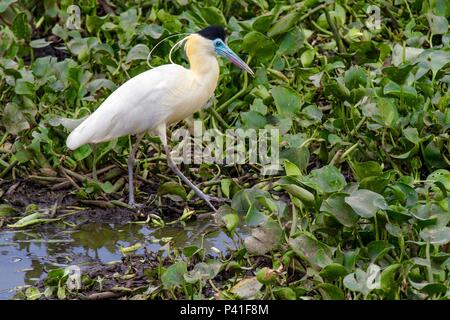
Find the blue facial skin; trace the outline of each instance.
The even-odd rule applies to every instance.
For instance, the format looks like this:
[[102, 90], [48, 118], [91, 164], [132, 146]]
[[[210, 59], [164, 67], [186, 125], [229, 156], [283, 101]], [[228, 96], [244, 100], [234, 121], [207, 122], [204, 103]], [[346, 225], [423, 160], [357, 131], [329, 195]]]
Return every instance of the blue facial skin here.
[[218, 38], [214, 40], [213, 39], [214, 48], [215, 46], [215, 51], [217, 54], [226, 58], [239, 68], [248, 72], [252, 75], [254, 74], [253, 72], [247, 64], [242, 60], [219, 38]]

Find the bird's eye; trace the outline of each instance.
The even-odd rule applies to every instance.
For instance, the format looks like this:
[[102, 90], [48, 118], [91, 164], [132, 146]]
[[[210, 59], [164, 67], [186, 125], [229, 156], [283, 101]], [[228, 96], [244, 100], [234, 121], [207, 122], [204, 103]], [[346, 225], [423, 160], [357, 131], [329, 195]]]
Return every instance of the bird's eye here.
[[218, 47], [222, 46], [222, 42], [219, 40], [215, 40], [214, 42], [214, 46], [217, 47]]

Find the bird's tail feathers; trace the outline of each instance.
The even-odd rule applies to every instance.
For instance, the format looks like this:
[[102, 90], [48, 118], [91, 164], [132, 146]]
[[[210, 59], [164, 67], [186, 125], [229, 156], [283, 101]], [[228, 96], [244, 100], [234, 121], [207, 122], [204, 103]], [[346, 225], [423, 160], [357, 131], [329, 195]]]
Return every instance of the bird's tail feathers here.
[[65, 128], [70, 131], [72, 131], [80, 125], [88, 116], [78, 119], [73, 119], [62, 117], [57, 117], [51, 118], [48, 123], [52, 126], [57, 126], [61, 125]]

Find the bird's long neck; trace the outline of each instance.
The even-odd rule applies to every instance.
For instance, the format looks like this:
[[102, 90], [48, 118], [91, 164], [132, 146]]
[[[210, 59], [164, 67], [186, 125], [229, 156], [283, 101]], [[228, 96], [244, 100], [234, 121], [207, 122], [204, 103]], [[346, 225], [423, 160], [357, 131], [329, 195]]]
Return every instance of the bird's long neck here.
[[216, 56], [207, 51], [201, 43], [203, 40], [200, 36], [196, 35], [192, 35], [186, 43], [185, 49], [190, 65], [190, 69], [194, 75], [196, 79], [206, 84], [214, 91], [219, 77], [219, 65]]

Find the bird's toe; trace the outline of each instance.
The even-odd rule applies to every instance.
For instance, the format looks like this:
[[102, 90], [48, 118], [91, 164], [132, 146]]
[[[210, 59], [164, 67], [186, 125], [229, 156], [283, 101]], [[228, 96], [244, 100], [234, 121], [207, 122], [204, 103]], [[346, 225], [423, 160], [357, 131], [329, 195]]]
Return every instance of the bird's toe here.
[[130, 201], [128, 202], [129, 206], [130, 206], [136, 209], [140, 209], [140, 208], [144, 207], [144, 204], [137, 203], [134, 201]]

